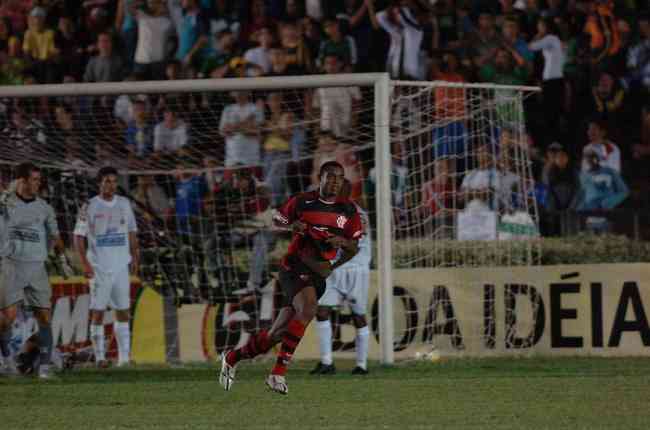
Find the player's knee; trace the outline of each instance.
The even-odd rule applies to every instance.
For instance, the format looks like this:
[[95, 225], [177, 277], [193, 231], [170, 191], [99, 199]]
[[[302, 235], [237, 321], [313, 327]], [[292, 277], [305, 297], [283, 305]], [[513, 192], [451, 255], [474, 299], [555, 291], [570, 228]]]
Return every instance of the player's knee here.
[[319, 321], [325, 321], [329, 319], [330, 315], [330, 309], [327, 307], [322, 306], [318, 306], [316, 314], [316, 319]]
[[2, 329], [6, 329], [10, 327], [16, 319], [17, 317], [17, 308], [14, 306], [7, 308], [2, 312], [2, 318], [0, 318], [0, 324], [2, 324]]
[[353, 321], [355, 328], [360, 329], [367, 326], [367, 321], [365, 315], [353, 315]]
[[315, 317], [317, 312], [316, 307], [317, 306], [305, 306], [302, 311], [300, 317], [300, 319], [307, 323], [307, 322], [312, 321]]
[[9, 318], [3, 315], [0, 315], [0, 333], [4, 332], [10, 329], [13, 323]]
[[300, 309], [297, 315], [299, 319], [306, 323], [308, 323], [314, 319], [317, 313], [317, 301], [307, 300]]
[[103, 323], [103, 319], [104, 313], [103, 311], [95, 310], [91, 310], [90, 314], [90, 318], [93, 324], [94, 324], [98, 325]]
[[114, 313], [116, 313], [116, 319], [120, 322], [128, 322], [130, 318], [130, 314], [128, 309], [126, 310], [118, 310]]

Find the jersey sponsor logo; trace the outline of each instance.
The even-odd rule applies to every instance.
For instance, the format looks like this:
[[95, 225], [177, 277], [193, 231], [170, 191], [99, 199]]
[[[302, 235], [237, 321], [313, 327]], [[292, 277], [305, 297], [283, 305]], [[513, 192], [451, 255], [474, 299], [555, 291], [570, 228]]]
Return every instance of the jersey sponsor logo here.
[[25, 242], [40, 243], [40, 235], [38, 232], [31, 230], [12, 230], [10, 236], [11, 239], [13, 240]]
[[126, 235], [122, 233], [116, 233], [114, 234], [106, 234], [97, 236], [96, 243], [97, 247], [118, 247], [126, 245]]
[[108, 227], [106, 230], [105, 235], [114, 235], [121, 234], [118, 229], [119, 228], [113, 227]]
[[336, 221], [337, 225], [339, 228], [343, 228], [347, 222], [348, 218], [342, 215], [338, 217]]

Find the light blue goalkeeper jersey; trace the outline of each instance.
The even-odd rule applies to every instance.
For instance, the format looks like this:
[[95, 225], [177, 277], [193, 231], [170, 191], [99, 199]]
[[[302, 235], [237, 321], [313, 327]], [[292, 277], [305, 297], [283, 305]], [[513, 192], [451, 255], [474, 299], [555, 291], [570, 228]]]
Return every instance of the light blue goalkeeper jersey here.
[[[7, 214], [0, 226], [0, 256], [4, 254], [13, 260], [28, 262], [43, 262], [47, 259], [52, 238], [58, 237], [59, 231], [54, 210], [50, 205], [40, 198], [26, 201], [12, 193], [7, 203]], [[8, 237], [6, 241], [1, 241], [3, 233]]]

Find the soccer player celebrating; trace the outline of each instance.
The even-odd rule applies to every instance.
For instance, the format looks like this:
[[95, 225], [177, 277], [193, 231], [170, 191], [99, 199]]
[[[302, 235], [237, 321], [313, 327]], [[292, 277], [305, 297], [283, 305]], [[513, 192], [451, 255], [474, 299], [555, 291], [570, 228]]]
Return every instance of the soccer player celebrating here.
[[3, 356], [5, 364], [5, 370], [10, 373], [17, 373], [15, 359], [11, 353], [8, 345], [11, 334], [11, 328], [17, 316], [18, 304], [22, 302], [32, 308], [38, 325], [38, 334], [40, 357], [38, 376], [43, 379], [51, 378], [50, 367], [53, 344], [52, 333], [50, 322], [51, 290], [45, 264], [48, 254], [50, 241], [53, 241], [56, 253], [62, 255], [65, 246], [59, 236], [58, 226], [53, 208], [38, 196], [41, 184], [41, 171], [34, 163], [26, 162], [16, 166], [17, 183], [16, 192], [5, 197], [2, 212], [3, 221], [0, 229], [4, 229], [8, 237], [0, 245], [3, 254], [0, 284], [0, 352]]
[[113, 325], [118, 347], [118, 366], [129, 364], [130, 348], [130, 333], [129, 329], [130, 299], [129, 265], [131, 274], [137, 274], [139, 261], [139, 252], [136, 221], [130, 202], [127, 198], [116, 195], [118, 174], [114, 167], [103, 167], [98, 171], [99, 195], [94, 197], [80, 210], [74, 232], [75, 243], [83, 268], [84, 273], [90, 284], [91, 336], [97, 367], [108, 367], [105, 355], [103, 318], [109, 304], [116, 310], [116, 320]]
[[[249, 359], [269, 351], [273, 345], [282, 342], [275, 365], [265, 383], [272, 391], [282, 394], [289, 393], [285, 378], [288, 365], [309, 324], [316, 314], [318, 301], [325, 291], [325, 280], [334, 269], [344, 264], [355, 256], [358, 251], [358, 241], [364, 230], [355, 206], [349, 200], [338, 197], [345, 178], [343, 168], [339, 163], [332, 161], [323, 164], [319, 171], [320, 190], [293, 196], [275, 213], [274, 222], [278, 228], [291, 228], [293, 237], [287, 253], [282, 261], [279, 277], [279, 283], [285, 298], [284, 305], [270, 330], [262, 330], [239, 349], [224, 352], [219, 380], [225, 390], [230, 390], [233, 385], [238, 362], [243, 359]], [[334, 264], [330, 263], [336, 256], [341, 249], [341, 256]]]
[[[332, 359], [332, 328], [330, 320], [330, 313], [332, 308], [341, 305], [344, 301], [348, 303], [353, 315], [353, 320], [356, 330], [355, 344], [356, 358], [356, 365], [351, 374], [362, 375], [367, 375], [367, 364], [369, 331], [366, 319], [366, 312], [370, 273], [369, 268], [372, 252], [368, 216], [359, 206], [355, 205], [358, 213], [360, 214], [365, 233], [359, 241], [359, 252], [349, 261], [336, 269], [326, 281], [326, 291], [319, 301], [318, 311], [316, 316], [319, 338], [321, 360], [310, 373], [323, 375], [334, 374], [336, 370]], [[346, 180], [340, 196], [344, 198], [349, 198], [351, 191], [351, 184]]]

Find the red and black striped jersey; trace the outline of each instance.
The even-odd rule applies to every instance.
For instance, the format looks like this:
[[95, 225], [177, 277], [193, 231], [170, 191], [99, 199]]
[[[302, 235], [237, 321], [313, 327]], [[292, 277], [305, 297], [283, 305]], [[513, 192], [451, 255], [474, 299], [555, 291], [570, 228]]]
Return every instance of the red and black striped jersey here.
[[291, 198], [282, 206], [278, 210], [275, 215], [275, 221], [288, 226], [297, 221], [307, 224], [306, 234], [294, 234], [283, 262], [286, 266], [287, 257], [294, 255], [317, 256], [324, 260], [333, 260], [338, 251], [324, 240], [334, 236], [339, 236], [356, 240], [360, 239], [363, 233], [363, 224], [355, 206], [349, 199], [338, 199], [334, 202], [327, 202], [321, 199], [318, 191], [299, 194]]

